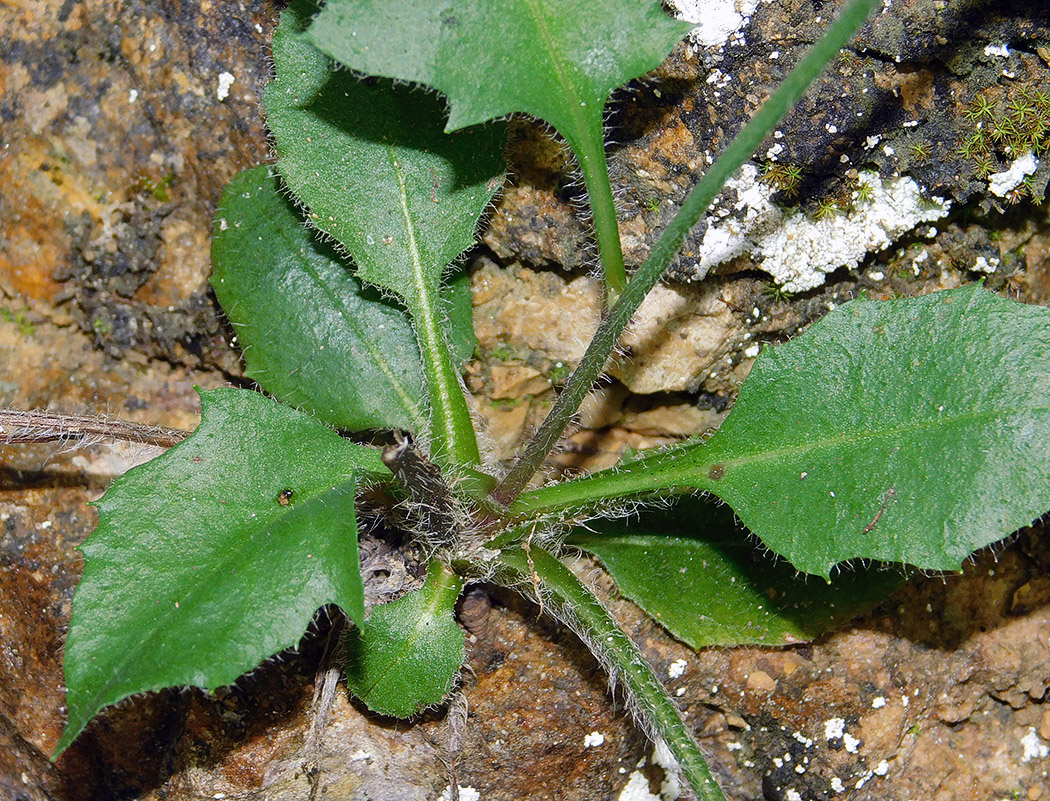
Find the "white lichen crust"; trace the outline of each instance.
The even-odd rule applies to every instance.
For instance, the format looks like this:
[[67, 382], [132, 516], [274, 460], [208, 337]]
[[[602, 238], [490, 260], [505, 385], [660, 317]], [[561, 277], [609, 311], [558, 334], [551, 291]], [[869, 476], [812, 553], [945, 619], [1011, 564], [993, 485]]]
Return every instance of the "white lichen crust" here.
[[1023, 154], [1012, 162], [1007, 170], [990, 174], [988, 181], [988, 189], [990, 193], [999, 197], [1005, 197], [1024, 182], [1025, 178], [1035, 173], [1039, 164], [1033, 153], [1029, 151]]
[[716, 48], [724, 46], [734, 35], [739, 33], [748, 22], [758, 5], [758, 0], [671, 0], [671, 5], [679, 18], [697, 25], [690, 33], [690, 41], [705, 48]]
[[758, 180], [758, 167], [748, 163], [725, 186], [736, 195], [736, 201], [711, 213], [701, 248], [701, 258], [694, 266], [694, 281], [703, 278], [713, 267], [744, 255], [748, 256], [779, 285], [789, 292], [803, 292], [823, 284], [828, 274], [842, 267], [854, 268], [870, 253], [885, 249], [896, 239], [921, 223], [935, 221], [947, 215], [951, 201], [938, 197], [923, 198], [916, 182], [907, 176], [884, 181], [874, 172], [861, 172], [857, 179], [865, 188], [864, 199], [858, 198], [852, 210], [814, 219], [798, 211], [786, 211], [772, 202], [773, 191]]

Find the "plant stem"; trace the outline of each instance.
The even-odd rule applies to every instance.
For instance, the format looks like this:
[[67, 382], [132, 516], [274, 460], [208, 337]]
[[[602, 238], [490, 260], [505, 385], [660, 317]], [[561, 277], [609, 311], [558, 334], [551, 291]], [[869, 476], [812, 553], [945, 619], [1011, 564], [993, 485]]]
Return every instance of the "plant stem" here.
[[446, 608], [451, 609], [454, 605], [463, 587], [463, 579], [449, 566], [437, 559], [432, 559], [428, 565], [426, 578], [422, 590], [429, 606], [438, 609]]
[[532, 584], [539, 591], [541, 604], [555, 608], [558, 618], [574, 629], [604, 666], [611, 670], [629, 691], [634, 711], [645, 719], [644, 729], [653, 733], [665, 742], [677, 760], [686, 779], [701, 801], [726, 801], [679, 710], [637, 647], [608, 611], [585, 585], [553, 555], [534, 544], [528, 552], [518, 549], [501, 552], [500, 562], [509, 575], [497, 576], [519, 590]]
[[65, 415], [40, 411], [0, 410], [0, 444], [20, 444], [65, 441], [95, 438], [133, 442], [168, 448], [177, 444], [191, 434], [185, 430], [139, 424], [118, 420], [111, 420], [100, 417]]
[[[481, 459], [473, 422], [447, 342], [434, 314], [415, 314], [414, 319], [416, 332], [420, 347], [429, 397], [429, 413], [430, 457], [439, 464], [456, 468], [477, 466]], [[419, 304], [432, 311], [435, 305]]]
[[624, 330], [648, 293], [661, 277], [688, 234], [734, 171], [743, 164], [804, 93], [810, 84], [863, 23], [880, 0], [851, 0], [825, 34], [792, 70], [784, 81], [719, 157], [684, 201], [679, 211], [660, 237], [609, 313], [602, 321], [579, 364], [538, 431], [508, 473], [492, 492], [492, 497], [505, 506], [513, 502], [542, 464], [597, 379]]
[[604, 274], [606, 307], [611, 307], [625, 287], [627, 280], [619, 234], [617, 215], [610, 180], [602, 135], [601, 118], [588, 127], [584, 136], [571, 142], [583, 175], [591, 207], [595, 237], [597, 241]]
[[663, 450], [655, 451], [625, 465], [607, 469], [522, 493], [509, 508], [516, 517], [528, 518], [537, 516], [560, 517], [607, 505], [610, 500], [653, 495], [665, 497], [680, 492], [694, 492], [699, 489], [719, 495], [719, 481], [711, 477], [710, 470], [716, 464], [721, 464], [723, 471], [727, 464], [745, 462], [753, 455], [729, 452], [713, 438], [710, 442], [687, 441]]

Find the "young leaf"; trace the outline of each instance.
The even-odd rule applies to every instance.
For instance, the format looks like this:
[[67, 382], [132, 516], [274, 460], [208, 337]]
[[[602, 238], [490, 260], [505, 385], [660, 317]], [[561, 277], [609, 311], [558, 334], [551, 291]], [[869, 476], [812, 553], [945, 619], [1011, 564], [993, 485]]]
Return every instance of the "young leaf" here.
[[456, 130], [516, 112], [525, 112], [551, 123], [565, 138], [579, 158], [591, 199], [602, 258], [611, 284], [618, 292], [624, 285], [623, 264], [604, 154], [602, 123], [605, 104], [612, 90], [658, 66], [691, 26], [667, 16], [658, 0], [497, 0], [450, 5], [416, 0], [329, 0], [307, 34], [318, 48], [354, 70], [432, 86], [449, 97], [448, 131]]
[[390, 603], [376, 607], [362, 628], [351, 633], [347, 641], [348, 661], [346, 672], [349, 689], [374, 712], [394, 717], [407, 718], [441, 702], [448, 693], [465, 656], [464, 634], [454, 621], [454, 609], [463, 581], [445, 565], [433, 560], [430, 565], [424, 587]]
[[212, 287], [234, 327], [244, 353], [246, 375], [282, 401], [303, 408], [324, 422], [350, 430], [373, 428], [415, 429], [421, 420], [423, 404], [422, 370], [412, 328], [404, 311], [361, 285], [332, 248], [317, 241], [266, 166], [240, 172], [227, 186], [219, 205], [212, 247]]
[[410, 310], [424, 362], [433, 427], [429, 433], [439, 453], [446, 449], [460, 465], [478, 461], [473, 429], [448, 350], [443, 314], [438, 305], [438, 289], [444, 269], [474, 242], [475, 228], [484, 209], [503, 182], [502, 146], [504, 126], [492, 125], [448, 136], [443, 133], [445, 113], [439, 98], [383, 81], [364, 82], [345, 70], [337, 70], [329, 59], [298, 34], [305, 28], [317, 4], [301, 0], [284, 11], [272, 44], [277, 77], [266, 90], [265, 104], [279, 159], [278, 167], [291, 190], [308, 206], [310, 223], [336, 239], [354, 259], [359, 278], [398, 295]]
[[65, 657], [69, 720], [54, 755], [62, 753], [98, 711], [133, 694], [182, 684], [212, 689], [229, 683], [279, 650], [296, 645], [317, 608], [334, 602], [359, 622], [363, 617], [363, 590], [358, 559], [354, 493], [357, 476], [387, 474], [376, 451], [349, 442], [307, 416], [248, 390], [221, 389], [202, 393], [202, 423], [191, 436], [156, 459], [118, 478], [98, 504], [99, 526], [82, 547], [86, 567], [76, 591]]
[[786, 562], [757, 551], [754, 542], [735, 523], [728, 509], [694, 498], [684, 498], [671, 510], [642, 513], [628, 524], [618, 521], [595, 521], [588, 525], [594, 530], [574, 532], [567, 543], [597, 555], [616, 582], [619, 591], [692, 648], [746, 644], [781, 645], [808, 641], [873, 607], [906, 582], [900, 570], [855, 566], [836, 575], [830, 583], [816, 577], [802, 577]]
[[973, 285], [922, 297], [884, 302], [856, 300], [829, 314], [796, 339], [765, 352], [756, 363], [729, 418], [706, 444], [689, 444], [635, 462], [618, 472], [607, 472], [523, 495], [515, 509], [550, 508], [590, 503], [611, 496], [701, 487], [723, 498], [762, 541], [802, 571], [828, 576], [834, 564], [857, 557], [899, 562], [935, 570], [956, 570], [968, 555], [1027, 524], [1050, 507], [1050, 467], [1050, 344], [1050, 310], [1006, 300]]

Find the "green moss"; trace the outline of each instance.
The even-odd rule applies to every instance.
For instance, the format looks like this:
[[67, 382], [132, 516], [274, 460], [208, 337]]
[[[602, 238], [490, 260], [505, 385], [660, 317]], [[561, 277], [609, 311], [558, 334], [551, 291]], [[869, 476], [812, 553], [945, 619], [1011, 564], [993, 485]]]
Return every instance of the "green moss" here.
[[[1019, 156], [1030, 151], [1037, 155], [1044, 155], [1050, 148], [1050, 91], [1042, 86], [1029, 83], [993, 99], [993, 87], [988, 87], [976, 94], [963, 115], [970, 124], [970, 130], [958, 143], [956, 152], [961, 156], [972, 161], [978, 178], [987, 179], [992, 173], [1005, 169], [1008, 164]], [[1023, 197], [1031, 197], [1041, 202], [1043, 194], [1035, 180], [1027, 180], [1008, 198], [1008, 202], [1016, 202]]]
[[929, 143], [923, 140], [914, 143], [910, 148], [910, 153], [913, 161], [920, 164], [925, 162], [930, 158], [931, 150]]
[[1028, 175], [1022, 181], [1021, 186], [1027, 195], [1033, 199], [1037, 203], [1042, 203], [1045, 199], [1045, 184], [1037, 181], [1035, 175]]
[[763, 285], [763, 294], [775, 302], [788, 302], [794, 298], [795, 293], [786, 290], [782, 287], [773, 282], [768, 282]]
[[511, 349], [504, 343], [500, 343], [489, 353], [489, 357], [492, 361], [505, 362], [514, 358], [514, 355]]
[[761, 182], [777, 191], [781, 192], [790, 199], [796, 196], [801, 185], [802, 171], [800, 167], [777, 162], [767, 162], [763, 167], [763, 173], [760, 179]]
[[160, 202], [169, 202], [171, 198], [169, 190], [176, 180], [176, 172], [170, 171], [160, 178], [155, 178], [144, 172], [138, 173], [129, 188], [131, 194], [148, 194]]
[[859, 182], [854, 192], [854, 196], [858, 202], [867, 203], [873, 201], [875, 195], [873, 186], [871, 184], [864, 182]]
[[567, 364], [561, 361], [558, 361], [553, 363], [548, 371], [547, 376], [548, 380], [554, 385], [563, 384], [571, 374], [572, 368]]
[[0, 308], [0, 321], [7, 323], [13, 323], [18, 326], [20, 336], [25, 337], [32, 336], [35, 332], [35, 325], [29, 322], [26, 314], [31, 310], [27, 307], [20, 310], [13, 310], [6, 308]]
[[828, 196], [818, 201], [816, 208], [813, 214], [814, 219], [818, 220], [829, 219], [838, 214], [840, 210], [836, 201]]

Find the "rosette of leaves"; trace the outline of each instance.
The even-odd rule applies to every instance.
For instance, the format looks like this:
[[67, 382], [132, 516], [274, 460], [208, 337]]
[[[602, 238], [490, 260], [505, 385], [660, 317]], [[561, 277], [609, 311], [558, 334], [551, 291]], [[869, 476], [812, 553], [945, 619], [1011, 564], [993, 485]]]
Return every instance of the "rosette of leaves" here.
[[[338, 604], [356, 624], [347, 644], [349, 689], [375, 712], [406, 718], [443, 701], [463, 659], [463, 637], [452, 612], [465, 581], [487, 577], [532, 596], [570, 625], [616, 674], [655, 734], [667, 742], [698, 797], [722, 798], [686, 724], [641, 654], [590, 590], [559, 559], [559, 538], [534, 534], [568, 530], [572, 547], [592, 553], [606, 565], [621, 591], [688, 644], [789, 643], [807, 639], [878, 601], [903, 580], [901, 568], [835, 570], [850, 559], [946, 571], [1050, 508], [1050, 338], [1050, 312], [995, 297], [976, 285], [914, 299], [846, 303], [791, 342], [761, 354], [730, 416], [713, 437], [633, 459], [612, 470], [524, 492], [644, 297], [724, 180], [750, 153], [863, 20], [873, 0], [856, 0], [704, 177], [636, 275], [626, 283], [538, 436], [504, 477], [486, 473], [459, 368], [471, 346], [469, 294], [454, 264], [472, 244], [483, 212], [502, 182], [502, 128], [483, 121], [519, 109], [549, 119], [578, 150], [592, 149], [560, 114], [583, 101], [601, 107], [612, 88], [659, 62], [682, 29], [651, 2], [477, 3], [461, 13], [444, 4], [332, 1], [311, 26], [316, 7], [302, 0], [285, 11], [273, 45], [276, 77], [265, 98], [279, 163], [243, 172], [229, 185], [216, 214], [213, 286], [244, 346], [248, 373], [270, 396], [241, 389], [202, 393], [202, 423], [188, 439], [117, 481], [99, 504], [99, 527], [87, 543], [66, 652], [69, 724], [55, 752], [62, 753], [101, 709], [135, 693], [186, 684], [214, 690], [297, 640], [319, 606]], [[422, 588], [364, 614], [354, 494], [363, 485], [382, 485], [390, 520], [431, 557]], [[481, 87], [457, 66], [483, 52], [507, 67], [511, 89]], [[670, 510], [576, 527], [626, 500], [682, 501]], [[326, 52], [355, 69], [433, 85], [449, 95], [451, 119], [436, 96], [336, 68]], [[544, 31], [542, 58], [519, 57], [520, 36], [493, 42], [491, 26], [505, 23], [507, 31]], [[700, 490], [719, 496], [780, 563], [758, 553], [732, 517], [687, 497]], [[387, 449], [352, 442], [345, 432], [391, 432]], [[537, 107], [522, 86], [564, 96]], [[414, 20], [411, 52], [399, 33]], [[635, 38], [618, 34], [636, 24], [649, 32]], [[404, 74], [386, 67], [407, 52]]]

